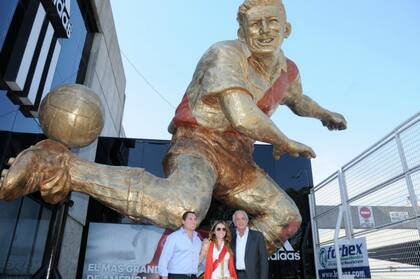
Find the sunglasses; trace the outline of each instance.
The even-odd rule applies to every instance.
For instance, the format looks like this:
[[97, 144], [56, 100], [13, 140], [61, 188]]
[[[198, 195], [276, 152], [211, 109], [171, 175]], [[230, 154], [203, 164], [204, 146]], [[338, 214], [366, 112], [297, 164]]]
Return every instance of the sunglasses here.
[[218, 227], [217, 229], [216, 227], [216, 231], [226, 231], [226, 228], [222, 228]]

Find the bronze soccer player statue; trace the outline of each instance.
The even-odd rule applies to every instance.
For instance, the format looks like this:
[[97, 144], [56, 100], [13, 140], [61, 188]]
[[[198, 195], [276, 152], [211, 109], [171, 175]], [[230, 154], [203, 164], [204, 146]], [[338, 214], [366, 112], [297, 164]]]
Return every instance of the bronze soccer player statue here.
[[238, 10], [237, 19], [239, 23], [238, 39], [216, 43], [202, 56], [192, 79], [169, 127], [172, 137], [171, 146], [164, 161], [167, 178], [157, 177], [140, 168], [107, 166], [89, 162], [75, 156], [61, 143], [51, 140], [45, 140], [19, 154], [16, 159], [11, 159], [9, 170], [3, 171], [0, 187], [0, 198], [11, 200], [38, 190], [47, 202], [58, 203], [72, 190], [85, 193], [121, 213], [136, 219], [148, 221], [165, 228], [175, 228], [179, 226], [179, 215], [188, 210], [195, 211], [200, 222], [208, 211], [212, 196], [234, 208], [243, 209], [254, 217], [251, 222], [253, 227], [261, 231], [266, 238], [269, 251], [273, 250], [297, 231], [301, 222], [301, 216], [294, 202], [252, 159], [253, 145], [256, 140], [273, 144], [273, 156], [277, 159], [285, 153], [295, 156], [315, 157], [314, 151], [308, 146], [290, 139], [269, 119], [279, 105], [286, 105], [297, 115], [317, 118], [330, 130], [346, 129], [346, 122], [343, 116], [325, 109], [303, 94], [298, 69], [294, 62], [286, 57], [280, 47], [291, 31], [291, 25], [287, 22], [284, 6], [279, 0], [245, 0]]

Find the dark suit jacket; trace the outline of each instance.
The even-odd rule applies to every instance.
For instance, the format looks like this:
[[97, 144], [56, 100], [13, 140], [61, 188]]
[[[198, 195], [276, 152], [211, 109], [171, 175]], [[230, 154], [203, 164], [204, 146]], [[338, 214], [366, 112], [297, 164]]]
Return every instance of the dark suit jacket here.
[[[265, 241], [263, 236], [261, 232], [249, 229], [248, 237], [247, 239], [245, 251], [245, 265], [247, 277], [249, 279], [267, 279], [269, 270], [268, 265], [268, 256]], [[236, 229], [234, 229], [233, 232], [232, 247], [235, 257], [235, 266], [236, 264]]]

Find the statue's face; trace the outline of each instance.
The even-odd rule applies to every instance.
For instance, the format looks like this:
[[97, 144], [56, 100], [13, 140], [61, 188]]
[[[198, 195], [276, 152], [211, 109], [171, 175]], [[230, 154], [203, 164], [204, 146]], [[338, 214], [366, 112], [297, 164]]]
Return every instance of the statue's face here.
[[272, 6], [258, 6], [252, 8], [246, 12], [242, 27], [244, 37], [250, 51], [254, 54], [270, 54], [277, 50], [285, 38], [286, 32], [286, 22], [279, 10], [278, 7]]

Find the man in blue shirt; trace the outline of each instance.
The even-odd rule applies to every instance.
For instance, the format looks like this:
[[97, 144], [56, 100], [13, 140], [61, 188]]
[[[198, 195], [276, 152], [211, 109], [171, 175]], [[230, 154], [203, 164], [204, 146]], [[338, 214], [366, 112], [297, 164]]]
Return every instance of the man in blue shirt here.
[[199, 256], [202, 242], [195, 231], [197, 224], [197, 217], [195, 212], [187, 211], [182, 216], [182, 227], [178, 230], [170, 234], [166, 240], [159, 261], [158, 267], [160, 276], [164, 279], [186, 279], [197, 278], [196, 276], [198, 272], [199, 260]]

